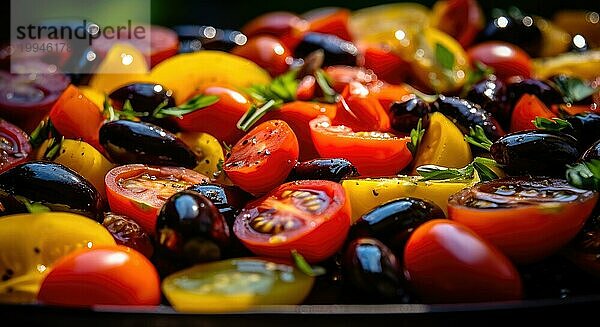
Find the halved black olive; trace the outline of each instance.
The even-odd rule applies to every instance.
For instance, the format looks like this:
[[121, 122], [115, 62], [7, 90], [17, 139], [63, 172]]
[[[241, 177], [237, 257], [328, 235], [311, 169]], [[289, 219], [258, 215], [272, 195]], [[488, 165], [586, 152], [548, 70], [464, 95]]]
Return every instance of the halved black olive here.
[[428, 124], [428, 114], [433, 112], [429, 103], [420, 98], [413, 98], [403, 102], [394, 102], [390, 107], [389, 113], [391, 126], [394, 130], [401, 132], [410, 133], [411, 130], [417, 126], [419, 119], [423, 119], [423, 126], [426, 128]]
[[596, 113], [588, 112], [566, 117], [565, 119], [572, 124], [573, 128], [565, 130], [565, 132], [575, 137], [580, 143], [581, 148], [585, 149], [600, 139], [600, 115]]
[[357, 61], [358, 51], [357, 47], [352, 43], [342, 39], [334, 35], [320, 33], [310, 32], [305, 34], [303, 38], [296, 48], [294, 54], [298, 58], [303, 58], [315, 51], [320, 49], [324, 51], [324, 57], [323, 66], [342, 65], [355, 66]]
[[493, 143], [490, 150], [494, 160], [501, 164], [506, 172], [512, 175], [564, 176], [567, 164], [572, 164], [579, 158], [578, 141], [568, 134], [538, 130], [526, 130], [505, 135]]
[[100, 193], [94, 187], [91, 183], [71, 169], [55, 162], [35, 161], [21, 164], [6, 171], [0, 175], [0, 191], [6, 194], [23, 197], [30, 201], [38, 202], [48, 207], [53, 211], [74, 212], [91, 218], [101, 222], [103, 205]]
[[444, 212], [434, 203], [430, 201], [421, 199], [407, 197], [389, 201], [377, 207], [360, 217], [351, 228], [350, 233], [353, 237], [370, 237], [378, 239], [385, 244], [397, 254], [401, 255], [408, 239], [414, 230], [419, 226], [428, 220], [440, 218], [445, 218]]
[[124, 120], [118, 120], [105, 123], [100, 129], [100, 142], [110, 157], [112, 161], [120, 164], [137, 163], [156, 165], [179, 166], [190, 168], [197, 166], [197, 159], [191, 149], [173, 134], [158, 126], [149, 123]]
[[592, 159], [595, 159], [600, 160], [600, 139], [597, 141], [585, 151], [581, 157], [581, 161], [588, 161]]
[[299, 162], [294, 168], [288, 178], [289, 181], [300, 180], [314, 180], [318, 179], [323, 180], [327, 180], [337, 182], [344, 178], [358, 176], [358, 172], [352, 163], [345, 159], [341, 158], [332, 158], [330, 159], [322, 158], [301, 162]]
[[555, 104], [563, 103], [564, 101], [560, 92], [551, 85], [543, 81], [535, 79], [526, 79], [513, 83], [511, 83], [506, 86], [507, 97], [511, 107], [514, 107], [521, 97], [525, 94], [535, 95], [541, 101], [548, 106]]
[[473, 85], [473, 86], [466, 95], [466, 99], [481, 106], [486, 111], [492, 114], [493, 117], [496, 118], [503, 128], [508, 129], [510, 124], [510, 107], [507, 103], [506, 94], [506, 85], [494, 75], [490, 75], [489, 77]]
[[487, 137], [494, 141], [504, 134], [504, 132], [495, 118], [488, 112], [483, 109], [478, 105], [470, 101], [456, 97], [448, 97], [441, 95], [433, 103], [435, 109], [451, 119], [465, 134], [469, 134], [469, 127], [474, 128], [478, 126], [482, 127]]

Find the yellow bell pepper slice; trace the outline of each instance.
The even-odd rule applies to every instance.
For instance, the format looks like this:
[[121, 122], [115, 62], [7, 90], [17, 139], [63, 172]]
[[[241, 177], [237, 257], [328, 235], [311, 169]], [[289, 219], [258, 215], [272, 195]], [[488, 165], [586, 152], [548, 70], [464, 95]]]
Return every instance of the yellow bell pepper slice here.
[[103, 94], [109, 94], [117, 88], [131, 83], [138, 82], [149, 81], [149, 67], [143, 54], [135, 47], [129, 44], [123, 43], [117, 43], [110, 49], [92, 77], [89, 83], [90, 87]]
[[196, 171], [204, 175], [221, 184], [232, 185], [231, 181], [226, 176], [222, 169], [222, 165], [225, 159], [223, 148], [218, 140], [213, 136], [207, 133], [199, 132], [183, 132], [176, 134], [196, 155], [199, 159], [199, 164], [193, 169]]

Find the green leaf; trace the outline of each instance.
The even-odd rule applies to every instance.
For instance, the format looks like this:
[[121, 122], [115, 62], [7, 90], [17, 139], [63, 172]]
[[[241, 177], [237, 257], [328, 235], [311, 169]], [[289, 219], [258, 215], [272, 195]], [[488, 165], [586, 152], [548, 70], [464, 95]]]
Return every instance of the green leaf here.
[[467, 78], [462, 90], [461, 94], [461, 98], [466, 96], [469, 91], [471, 90], [472, 86], [494, 74], [494, 70], [490, 67], [485, 65], [479, 61], [475, 61], [474, 66], [476, 67], [467, 71]]
[[325, 269], [321, 267], [317, 266], [312, 266], [307, 262], [303, 256], [294, 249], [291, 252], [292, 257], [297, 268], [305, 274], [311, 277], [315, 277], [323, 275], [326, 273]]
[[26, 198], [22, 196], [15, 196], [15, 198], [19, 201], [24, 204], [29, 213], [38, 213], [49, 212], [52, 210], [51, 209], [44, 205], [38, 202], [33, 202]]
[[327, 103], [336, 103], [338, 99], [338, 95], [336, 91], [330, 86], [333, 84], [330, 77], [321, 69], [318, 69], [315, 73], [315, 77], [316, 81], [323, 93], [324, 97], [323, 101]]
[[407, 143], [407, 147], [411, 153], [413, 157], [415, 157], [417, 153], [418, 149], [419, 146], [425, 133], [425, 129], [422, 128], [422, 118], [419, 118], [416, 129], [412, 129], [410, 133], [411, 142]]
[[58, 155], [62, 145], [63, 140], [64, 142], [64, 138], [65, 137], [62, 136], [58, 137], [52, 137], [44, 153], [43, 158], [51, 161], [55, 159]]
[[159, 105], [153, 112], [152, 115], [155, 118], [164, 118], [168, 116], [172, 116], [176, 117], [181, 118], [185, 115], [200, 109], [207, 107], [216, 103], [219, 101], [219, 97], [214, 95], [198, 94], [188, 101], [180, 105], [173, 107], [165, 108]]
[[29, 138], [30, 143], [34, 149], [39, 147], [45, 140], [47, 140], [50, 134], [50, 130], [52, 127], [51, 121], [48, 119], [42, 120], [38, 126], [32, 132]]
[[249, 130], [256, 122], [268, 112], [272, 110], [277, 109], [282, 103], [280, 99], [279, 101], [271, 99], [260, 107], [255, 106], [257, 105], [252, 105], [244, 115], [240, 119], [236, 124], [237, 128], [245, 132]]
[[562, 76], [558, 76], [553, 79], [555, 84], [561, 92], [564, 98], [565, 102], [570, 103], [577, 102], [582, 100], [596, 93], [599, 89], [598, 87], [594, 88], [590, 86], [580, 79], [575, 77]]
[[497, 179], [500, 177], [489, 167], [495, 166], [499, 166], [498, 165], [495, 160], [481, 157], [476, 157], [472, 163], [473, 167], [477, 172], [479, 177], [481, 181], [487, 181]]
[[486, 135], [485, 132], [481, 126], [477, 125], [474, 130], [471, 126], [469, 129], [469, 134], [464, 137], [465, 141], [475, 146], [485, 150], [489, 151], [493, 143]]
[[561, 131], [565, 129], [573, 129], [572, 124], [568, 121], [558, 118], [554, 118], [550, 119], [542, 117], [536, 117], [532, 122], [536, 128], [541, 130], [556, 131]]
[[590, 161], [586, 161], [572, 166], [570, 165], [567, 166], [566, 177], [568, 182], [572, 185], [578, 188], [591, 190], [600, 191], [600, 160], [596, 159], [591, 159]]
[[263, 104], [271, 100], [278, 101], [282, 103], [293, 101], [296, 99], [296, 93], [299, 81], [296, 78], [299, 70], [291, 70], [278, 76], [272, 80], [270, 84], [264, 85], [254, 85], [247, 89], [247, 91], [252, 98], [259, 104]]
[[469, 179], [473, 178], [474, 170], [473, 166], [470, 164], [463, 168], [457, 169], [453, 168], [449, 168], [435, 165], [428, 165], [420, 166], [416, 168], [417, 173], [423, 177], [420, 181], [435, 180], [464, 179]]
[[436, 61], [443, 69], [448, 70], [453, 70], [455, 63], [455, 57], [453, 53], [440, 43], [436, 43], [435, 46], [435, 59]]

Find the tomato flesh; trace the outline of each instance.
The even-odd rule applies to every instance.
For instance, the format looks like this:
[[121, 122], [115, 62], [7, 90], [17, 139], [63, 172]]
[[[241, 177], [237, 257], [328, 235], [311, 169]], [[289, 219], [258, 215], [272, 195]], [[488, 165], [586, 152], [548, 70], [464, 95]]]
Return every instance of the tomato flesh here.
[[16, 126], [0, 118], [0, 173], [28, 160], [29, 155], [31, 151], [31, 146], [28, 140], [28, 136], [20, 129]]
[[513, 132], [527, 130], [536, 128], [533, 122], [537, 116], [549, 119], [556, 118], [558, 117], [553, 113], [534, 95], [524, 94], [518, 101], [513, 110], [511, 118], [511, 131]]

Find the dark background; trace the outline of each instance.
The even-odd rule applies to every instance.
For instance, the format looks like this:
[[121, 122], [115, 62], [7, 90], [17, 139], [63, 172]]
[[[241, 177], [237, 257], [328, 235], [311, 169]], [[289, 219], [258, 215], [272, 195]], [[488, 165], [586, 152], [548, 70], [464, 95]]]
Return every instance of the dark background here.
[[[223, 28], [238, 28], [252, 18], [260, 14], [272, 11], [283, 10], [301, 13], [316, 8], [326, 6], [336, 6], [357, 9], [374, 5], [400, 1], [370, 0], [332, 0], [328, 1], [306, 0], [267, 0], [259, 1], [223, 0], [152, 0], [152, 20], [153, 24], [168, 26], [179, 24], [195, 24], [210, 25]], [[492, 8], [506, 8], [511, 5], [517, 4], [525, 13], [541, 15], [550, 18], [554, 12], [563, 9], [585, 9], [598, 11], [599, 4], [597, 0], [523, 0], [519, 1], [511, 0], [483, 0], [479, 2], [485, 13], [489, 14]], [[9, 1], [3, 0], [0, 6], [0, 39], [5, 40], [9, 38], [10, 18]], [[435, 2], [434, 0], [422, 1], [415, 1], [430, 6]]]

